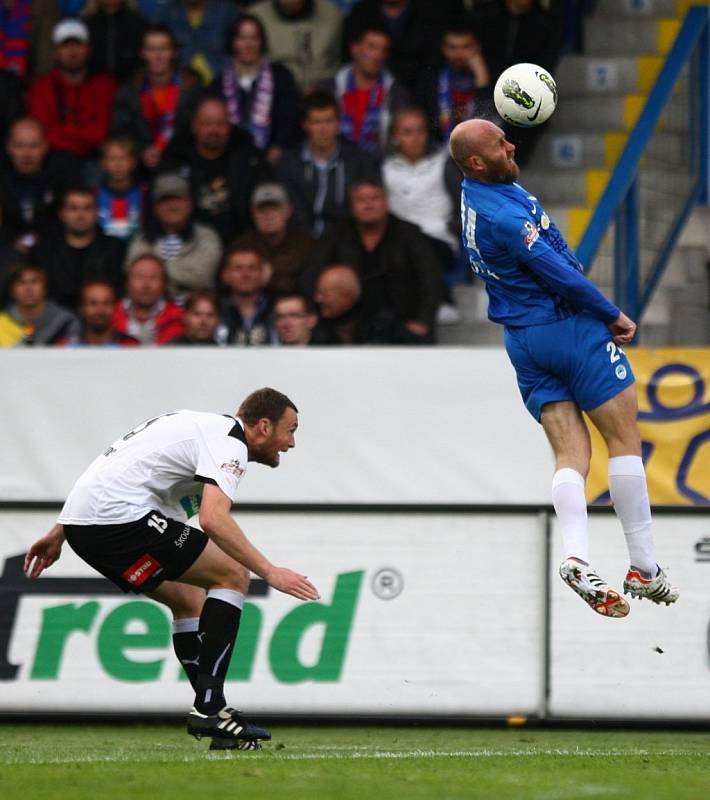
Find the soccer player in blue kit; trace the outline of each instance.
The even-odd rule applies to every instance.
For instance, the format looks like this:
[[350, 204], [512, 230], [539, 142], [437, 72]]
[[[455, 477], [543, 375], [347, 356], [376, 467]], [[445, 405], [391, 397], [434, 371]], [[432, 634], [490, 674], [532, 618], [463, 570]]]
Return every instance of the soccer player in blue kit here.
[[459, 123], [450, 136], [450, 153], [464, 175], [462, 190], [462, 235], [473, 271], [485, 281], [489, 300], [489, 319], [504, 325], [504, 340], [527, 410], [541, 423], [554, 452], [556, 469], [552, 482], [552, 498], [562, 534], [565, 558], [559, 569], [562, 578], [595, 612], [608, 617], [625, 617], [630, 609], [623, 595], [603, 581], [589, 564], [589, 541], [585, 486], [591, 455], [591, 440], [581, 411], [587, 414], [608, 445], [609, 457], [609, 485], [611, 498], [624, 532], [631, 562], [623, 586], [631, 596], [669, 604], [677, 601], [678, 593], [656, 561], [651, 525], [651, 516], [637, 420], [637, 400], [631, 367], [621, 346], [634, 338], [637, 325], [605, 297], [583, 274], [581, 265], [537, 199], [516, 182], [520, 170], [514, 159], [515, 148], [496, 124], [479, 118]]

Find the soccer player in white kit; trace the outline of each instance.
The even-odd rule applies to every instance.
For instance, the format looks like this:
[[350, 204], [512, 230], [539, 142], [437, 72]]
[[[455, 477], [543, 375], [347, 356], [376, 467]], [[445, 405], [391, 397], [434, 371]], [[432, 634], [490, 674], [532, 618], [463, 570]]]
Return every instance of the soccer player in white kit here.
[[[305, 601], [319, 599], [318, 591], [304, 575], [272, 564], [247, 538], [230, 515], [231, 506], [249, 460], [277, 468], [281, 454], [294, 446], [299, 413], [290, 399], [274, 389], [263, 388], [246, 397], [235, 416], [185, 410], [169, 412], [142, 423], [105, 450], [77, 480], [66, 501], [56, 524], [29, 549], [25, 561], [25, 572], [34, 579], [58, 559], [65, 539], [80, 557], [123, 590], [143, 594], [168, 606], [173, 613], [173, 645], [195, 691], [195, 705], [188, 715], [187, 730], [196, 737], [209, 736], [215, 749], [259, 749], [259, 740], [271, 738], [269, 732], [254, 725], [225, 703], [223, 688], [252, 571], [274, 588]], [[186, 520], [198, 512], [202, 530], [188, 525]]]

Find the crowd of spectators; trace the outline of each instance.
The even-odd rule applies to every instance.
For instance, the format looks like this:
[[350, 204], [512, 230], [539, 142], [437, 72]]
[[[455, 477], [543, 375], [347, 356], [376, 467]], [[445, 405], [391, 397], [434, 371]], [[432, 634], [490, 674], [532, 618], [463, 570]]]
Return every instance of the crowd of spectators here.
[[[39, 0], [1, 0], [0, 5], [0, 138], [4, 144], [0, 169], [0, 346], [35, 345], [76, 346], [434, 344], [437, 326], [457, 317], [449, 289], [461, 262], [458, 175], [445, 147], [454, 124], [473, 116], [494, 116], [492, 86], [499, 71], [521, 59], [552, 68], [561, 46], [564, 20], [561, 0], [389, 0]], [[523, 161], [535, 141], [517, 141]]]

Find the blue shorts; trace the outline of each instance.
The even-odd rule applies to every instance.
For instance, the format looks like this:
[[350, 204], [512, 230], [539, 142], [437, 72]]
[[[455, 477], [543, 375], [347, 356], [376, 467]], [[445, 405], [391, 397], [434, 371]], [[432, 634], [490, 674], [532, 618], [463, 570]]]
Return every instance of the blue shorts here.
[[587, 314], [579, 314], [547, 325], [523, 327], [506, 327], [504, 334], [505, 347], [516, 372], [519, 389], [528, 410], [539, 423], [542, 407], [547, 403], [558, 401], [573, 401], [584, 411], [595, 409], [634, 383], [634, 376], [627, 358], [622, 349], [614, 343], [610, 332], [603, 322]]

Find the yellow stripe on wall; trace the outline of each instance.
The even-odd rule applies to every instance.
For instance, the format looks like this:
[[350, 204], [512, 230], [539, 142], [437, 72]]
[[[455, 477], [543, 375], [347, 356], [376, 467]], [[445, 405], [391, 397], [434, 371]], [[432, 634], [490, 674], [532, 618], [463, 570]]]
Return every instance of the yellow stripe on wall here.
[[624, 129], [628, 131], [632, 130], [642, 110], [647, 99], [645, 95], [636, 94], [624, 95]]
[[637, 59], [637, 77], [639, 90], [647, 95], [650, 92], [657, 78], [664, 61], [663, 57], [657, 56], [639, 56]]
[[609, 170], [590, 169], [585, 171], [586, 189], [586, 205], [591, 208], [596, 205], [606, 186], [609, 178]]
[[608, 169], [612, 169], [617, 163], [629, 136], [625, 133], [617, 132], [612, 132], [604, 134], [605, 165]]
[[570, 207], [567, 212], [567, 239], [570, 245], [573, 249], [577, 247], [588, 224], [591, 217], [592, 212], [590, 208], [576, 207]]
[[657, 49], [660, 54], [667, 54], [670, 50], [679, 30], [681, 23], [680, 19], [668, 17], [658, 19], [657, 36]]
[[684, 18], [689, 8], [694, 5], [710, 5], [710, 0], [678, 0], [676, 6], [676, 14], [680, 19]]

